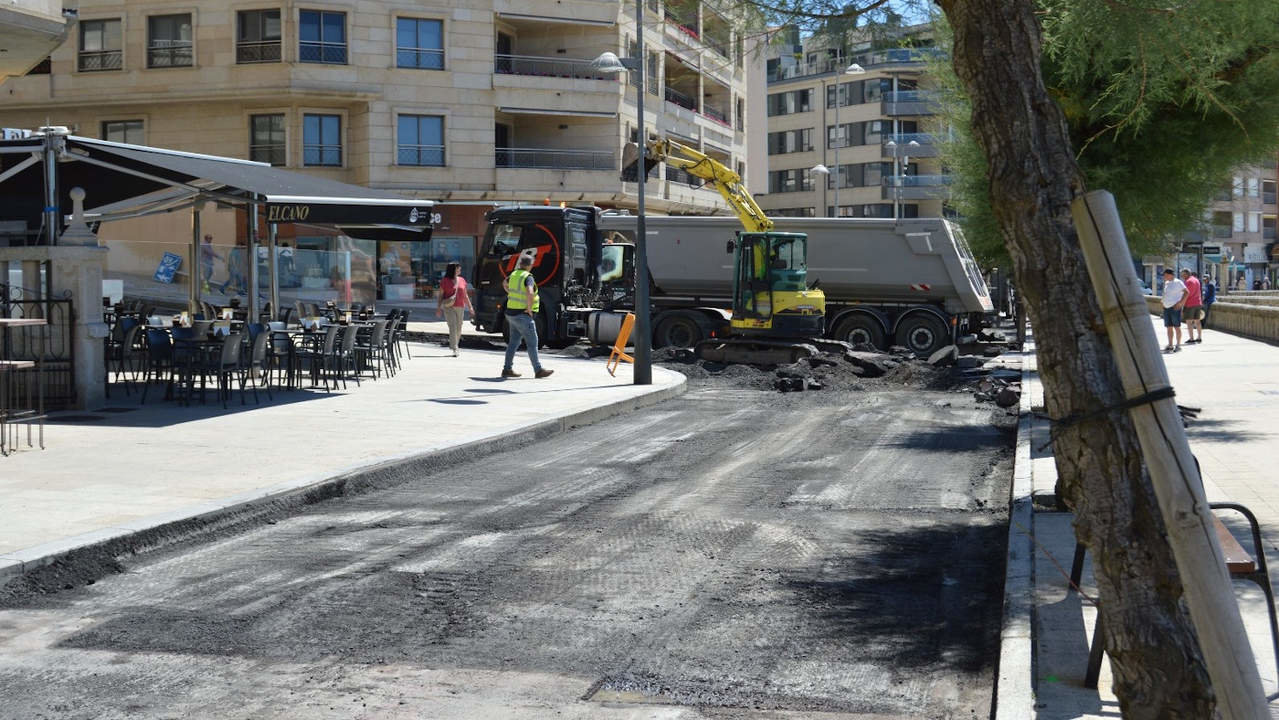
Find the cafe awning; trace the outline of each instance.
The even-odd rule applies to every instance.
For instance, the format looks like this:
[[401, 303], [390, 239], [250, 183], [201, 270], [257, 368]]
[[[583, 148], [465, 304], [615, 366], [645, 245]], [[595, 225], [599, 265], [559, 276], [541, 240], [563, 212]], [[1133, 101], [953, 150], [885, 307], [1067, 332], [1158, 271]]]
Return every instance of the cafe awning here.
[[[70, 189], [78, 186], [86, 190], [85, 205], [92, 210], [90, 220], [106, 221], [122, 217], [170, 211], [193, 202], [211, 200], [234, 205], [259, 204], [267, 222], [304, 222], [334, 225], [357, 237], [375, 236], [419, 240], [429, 240], [433, 201], [407, 198], [394, 193], [330, 180], [247, 160], [118, 143], [67, 135], [57, 166], [60, 217], [65, 218], [71, 212]], [[0, 141], [0, 218], [25, 219], [32, 228], [40, 226], [45, 169], [39, 159], [44, 150], [43, 137]]]

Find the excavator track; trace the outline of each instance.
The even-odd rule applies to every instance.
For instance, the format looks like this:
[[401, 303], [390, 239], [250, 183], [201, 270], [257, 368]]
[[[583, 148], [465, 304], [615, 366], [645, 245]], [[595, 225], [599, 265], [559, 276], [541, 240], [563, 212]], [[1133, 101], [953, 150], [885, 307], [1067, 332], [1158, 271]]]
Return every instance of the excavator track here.
[[805, 340], [801, 341], [772, 340], [745, 338], [722, 338], [702, 341], [695, 346], [694, 351], [698, 359], [729, 364], [778, 365], [794, 363], [802, 359], [820, 354], [822, 350], [813, 342]]

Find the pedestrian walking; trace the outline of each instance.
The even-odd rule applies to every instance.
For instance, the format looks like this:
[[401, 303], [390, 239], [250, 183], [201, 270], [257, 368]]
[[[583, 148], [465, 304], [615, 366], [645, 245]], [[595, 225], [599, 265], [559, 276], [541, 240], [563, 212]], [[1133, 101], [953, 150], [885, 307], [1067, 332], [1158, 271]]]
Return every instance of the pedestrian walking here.
[[[438, 291], [436, 316], [444, 315], [448, 327], [450, 348], [454, 357], [458, 357], [460, 339], [465, 313], [469, 309], [474, 315], [474, 310], [470, 300], [467, 282], [460, 272], [460, 264], [456, 262], [449, 262]], [[507, 366], [511, 364], [508, 359]]]
[[542, 368], [537, 354], [538, 340], [535, 317], [540, 308], [540, 301], [535, 280], [530, 272], [533, 265], [533, 254], [520, 254], [516, 268], [506, 279], [507, 301], [505, 311], [505, 319], [509, 334], [504, 366], [500, 376], [504, 378], [519, 377], [520, 373], [513, 371], [513, 360], [521, 342], [525, 343], [536, 378], [544, 378], [552, 374], [553, 370]]
[[1267, 290], [1267, 291], [1271, 289], [1271, 280], [1268, 274], [1262, 278], [1262, 290]]
[[[1163, 317], [1168, 340], [1164, 353], [1172, 353], [1179, 352], [1181, 348], [1181, 335], [1182, 311], [1186, 298], [1186, 287], [1181, 281], [1177, 279], [1172, 269], [1165, 269], [1163, 288], [1161, 299], [1163, 310]], [[1176, 344], [1173, 344], [1175, 330]]]
[[1186, 297], [1183, 312], [1183, 316], [1187, 329], [1187, 339], [1186, 344], [1198, 344], [1202, 342], [1202, 328], [1200, 324], [1203, 316], [1201, 283], [1196, 274], [1188, 269], [1181, 269], [1181, 279], [1186, 288]]
[[237, 294], [247, 294], [247, 281], [245, 277], [245, 273], [247, 258], [247, 249], [243, 241], [237, 241], [236, 246], [230, 249], [227, 260], [228, 272], [227, 280], [222, 285], [220, 290], [222, 294], [226, 295], [228, 286], [233, 285]]
[[213, 267], [216, 256], [214, 248], [212, 244], [213, 238], [212, 234], [204, 234], [200, 248], [200, 261], [201, 265], [200, 270], [202, 278], [202, 290], [205, 294], [210, 292], [210, 282], [214, 271]]
[[1208, 276], [1206, 281], [1203, 286], [1203, 308], [1204, 316], [1200, 323], [1202, 328], [1207, 326], [1212, 306], [1216, 299], [1217, 286], [1212, 276]]

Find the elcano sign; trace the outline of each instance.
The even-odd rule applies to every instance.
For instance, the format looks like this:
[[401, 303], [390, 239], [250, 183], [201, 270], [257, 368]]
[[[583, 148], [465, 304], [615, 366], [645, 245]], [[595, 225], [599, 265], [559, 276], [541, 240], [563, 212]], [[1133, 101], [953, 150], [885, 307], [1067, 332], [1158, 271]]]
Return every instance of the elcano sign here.
[[388, 204], [309, 202], [268, 202], [265, 207], [266, 221], [270, 223], [287, 223], [302, 222], [328, 224], [374, 225], [392, 225], [426, 227], [432, 225], [433, 215], [430, 205], [416, 206], [409, 204]]

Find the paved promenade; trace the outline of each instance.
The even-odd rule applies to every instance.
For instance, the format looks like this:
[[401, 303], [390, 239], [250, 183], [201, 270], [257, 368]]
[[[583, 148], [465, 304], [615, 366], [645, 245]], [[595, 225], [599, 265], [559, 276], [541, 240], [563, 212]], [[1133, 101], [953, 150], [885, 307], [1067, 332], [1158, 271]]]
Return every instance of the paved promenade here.
[[23, 449], [0, 461], [0, 581], [75, 549], [132, 536], [196, 517], [217, 517], [242, 506], [265, 502], [375, 468], [393, 469], [411, 461], [425, 461], [447, 450], [518, 438], [527, 441], [567, 425], [583, 424], [682, 392], [684, 376], [655, 367], [653, 386], [633, 386], [630, 366], [624, 364], [614, 379], [606, 372], [603, 359], [585, 360], [543, 355], [543, 365], [556, 371], [550, 378], [535, 380], [523, 352], [514, 365], [523, 378], [500, 380], [501, 352], [464, 350], [458, 359], [438, 345], [413, 344], [412, 357], [395, 377], [349, 385], [347, 391], [276, 391], [272, 401], [259, 391], [262, 404], [241, 405], [238, 390], [226, 411], [210, 392], [208, 404], [185, 407], [161, 399], [163, 389], [154, 385], [145, 405], [114, 387], [106, 409], [64, 414], [46, 427], [46, 451]]
[[[1203, 344], [1184, 346], [1181, 353], [1163, 356], [1180, 405], [1202, 408], [1202, 413], [1187, 428], [1191, 448], [1200, 461], [1208, 500], [1242, 503], [1258, 515], [1274, 586], [1279, 560], [1279, 475], [1274, 471], [1279, 435], [1279, 347], [1208, 330]], [[1074, 544], [1070, 513], [1038, 512], [1034, 513], [1034, 597], [1035, 709], [1026, 708], [1022, 717], [1057, 718], [1111, 718], [1119, 716], [1119, 705], [1112, 693], [1108, 662], [1104, 662], [1097, 691], [1082, 687], [1096, 611], [1066, 586]], [[1235, 581], [1235, 589], [1267, 694], [1273, 698], [1279, 687], [1263, 594], [1249, 581]], [[1038, 450], [1048, 439], [1046, 422], [1032, 421], [1032, 449], [1033, 487], [1036, 494], [1052, 494], [1057, 476], [1050, 449]], [[1253, 547], [1245, 524], [1223, 511], [1220, 516], [1246, 550]], [[1089, 561], [1081, 585], [1086, 594], [1096, 595]], [[1042, 386], [1031, 381], [1031, 405], [1042, 408]], [[1164, 331], [1157, 318], [1152, 318], [1162, 344]], [[1033, 374], [1034, 357], [1027, 359]]]

